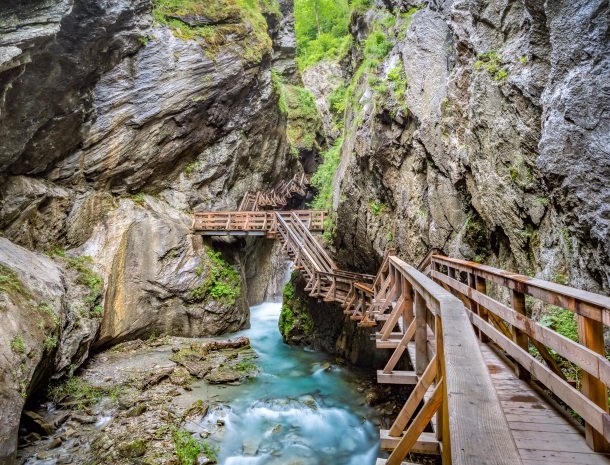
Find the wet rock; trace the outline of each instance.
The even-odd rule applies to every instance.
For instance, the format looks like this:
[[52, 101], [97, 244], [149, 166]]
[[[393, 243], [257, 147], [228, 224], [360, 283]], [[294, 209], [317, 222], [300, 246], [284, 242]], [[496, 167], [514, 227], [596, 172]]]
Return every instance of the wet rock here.
[[97, 421], [96, 417], [92, 415], [88, 415], [77, 413], [72, 413], [71, 415], [71, 419], [79, 423], [84, 424], [92, 424], [96, 422]]
[[207, 414], [209, 410], [209, 404], [199, 399], [189, 406], [182, 416], [183, 420], [188, 420], [201, 421]]
[[48, 443], [47, 448], [48, 449], [50, 450], [55, 449], [62, 445], [62, 441], [61, 438], [57, 437], [55, 437]]
[[147, 448], [147, 442], [142, 439], [137, 439], [132, 441], [120, 444], [119, 443], [118, 450], [120, 455], [126, 458], [135, 458], [143, 456], [146, 452]]
[[162, 381], [170, 376], [174, 372], [174, 367], [168, 367], [170, 368], [165, 368], [151, 374], [146, 378], [142, 384], [142, 388], [145, 389], [149, 387], [154, 386], [158, 384]]
[[145, 412], [147, 411], [147, 406], [144, 404], [139, 404], [126, 412], [125, 416], [131, 418], [136, 417], [141, 415]]
[[191, 381], [191, 373], [186, 368], [182, 367], [178, 367], [173, 371], [169, 377], [171, 383], [179, 386], [186, 387]]
[[243, 374], [239, 372], [239, 370], [226, 367], [222, 367], [212, 371], [205, 376], [205, 380], [211, 384], [217, 384], [234, 383], [240, 381], [242, 378]]
[[31, 411], [24, 411], [22, 417], [23, 421], [23, 425], [29, 430], [44, 436], [51, 434], [55, 431], [55, 428], [42, 417], [42, 416], [35, 412]]

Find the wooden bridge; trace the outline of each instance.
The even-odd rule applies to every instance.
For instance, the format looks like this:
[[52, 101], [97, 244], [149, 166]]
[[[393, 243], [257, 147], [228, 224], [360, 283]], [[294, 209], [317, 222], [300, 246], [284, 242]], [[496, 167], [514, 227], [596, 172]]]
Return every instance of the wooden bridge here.
[[[254, 234], [280, 239], [284, 251], [307, 280], [306, 290], [313, 297], [340, 304], [346, 314], [361, 326], [378, 328], [374, 334], [376, 348], [393, 351], [387, 363], [377, 374], [378, 382], [411, 385], [412, 392], [390, 428], [380, 432], [382, 449], [389, 451], [389, 457], [376, 463], [391, 465], [404, 464], [410, 453], [440, 455], [443, 464], [494, 465], [610, 465], [610, 459], [605, 455], [610, 437], [607, 387], [610, 382], [610, 361], [605, 357], [603, 331], [610, 323], [610, 298], [479, 264], [447, 257], [433, 250], [416, 269], [389, 252], [376, 276], [341, 271], [312, 232], [322, 231], [325, 212], [255, 212], [264, 216], [238, 216], [238, 212], [199, 213], [195, 216], [193, 232], [207, 235]], [[578, 321], [578, 341], [571, 340], [529, 317], [531, 305], [535, 302], [574, 312]], [[578, 380], [567, 379], [562, 366], [581, 374]], [[411, 369], [399, 371], [400, 362]]]

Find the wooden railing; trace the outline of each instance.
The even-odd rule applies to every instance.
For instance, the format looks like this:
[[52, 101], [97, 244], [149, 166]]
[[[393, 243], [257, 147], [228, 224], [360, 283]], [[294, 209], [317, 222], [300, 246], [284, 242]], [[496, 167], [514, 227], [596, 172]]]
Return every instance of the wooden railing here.
[[282, 208], [286, 206], [291, 198], [296, 194], [303, 196], [306, 194], [306, 188], [309, 183], [309, 176], [304, 173], [300, 174], [296, 174], [288, 181], [283, 180], [274, 188], [266, 191], [250, 192], [246, 192], [239, 207], [239, 211], [256, 211], [267, 207], [278, 208]]
[[194, 232], [206, 235], [218, 235], [222, 232], [226, 234], [263, 235], [270, 237], [275, 237], [277, 230], [278, 216], [292, 221], [292, 215], [299, 220], [299, 226], [312, 231], [319, 232], [323, 231], [326, 211], [304, 210], [302, 211], [283, 212], [263, 211], [212, 212], [195, 212], [192, 227]]
[[[378, 373], [380, 381], [416, 385], [390, 429], [381, 432], [382, 447], [392, 451], [385, 464], [400, 465], [409, 452], [441, 452], [444, 464], [496, 464], [517, 465], [522, 463], [479, 348], [477, 338], [462, 302], [416, 269], [394, 256], [389, 256], [374, 286], [373, 304], [385, 301], [391, 310], [377, 338], [378, 347], [395, 349], [385, 368]], [[413, 351], [414, 371], [408, 372], [395, 370], [399, 361], [408, 350]], [[423, 433], [429, 423], [434, 428], [434, 433]], [[381, 311], [386, 305], [380, 304], [375, 311]]]
[[[431, 277], [463, 300], [470, 310], [468, 316], [477, 329], [482, 340], [490, 339], [518, 363], [517, 374], [523, 379], [534, 377], [585, 420], [587, 444], [595, 451], [607, 451], [610, 438], [610, 416], [608, 412], [608, 386], [610, 382], [610, 363], [604, 353], [604, 325], [610, 325], [610, 298], [565, 286], [475, 263], [437, 255], [433, 255]], [[574, 312], [578, 321], [578, 341], [573, 341], [534, 320], [527, 315], [526, 296]], [[577, 366], [582, 372], [580, 390], [567, 379], [552, 352]], [[510, 306], [488, 295], [492, 287], [502, 289], [510, 295]], [[530, 344], [540, 355], [542, 361], [530, 354]]]
[[283, 214], [278, 217], [278, 227], [279, 237], [283, 245], [283, 249], [293, 260], [297, 269], [301, 271], [307, 282], [305, 289], [313, 297], [321, 297], [327, 302], [335, 302], [343, 304], [347, 299], [356, 283], [371, 283], [375, 276], [348, 272], [340, 270], [321, 244], [312, 234], [300, 218], [292, 212], [289, 218]]

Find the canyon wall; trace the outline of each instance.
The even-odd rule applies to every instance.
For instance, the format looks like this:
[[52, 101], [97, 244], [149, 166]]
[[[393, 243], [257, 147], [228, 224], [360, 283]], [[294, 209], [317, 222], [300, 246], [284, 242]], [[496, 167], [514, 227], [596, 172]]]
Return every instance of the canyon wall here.
[[214, 335], [238, 330], [249, 325], [249, 304], [261, 302], [268, 290], [260, 281], [285, 272], [273, 260], [270, 248], [258, 249], [255, 243], [214, 243], [190, 234], [191, 211], [236, 209], [245, 191], [272, 187], [302, 170], [297, 159], [290, 153], [286, 137], [286, 117], [278, 108], [278, 96], [272, 84], [271, 66], [281, 66], [288, 80], [295, 72], [290, 1], [267, 11], [263, 2], [253, 9], [220, 0], [212, 10], [173, 11], [171, 2], [62, 0], [57, 2], [30, 1], [9, 3], [0, 9], [0, 287], [0, 311], [3, 315], [0, 392], [0, 463], [9, 462], [15, 449], [21, 408], [30, 394], [45, 386], [49, 378], [72, 373], [88, 356], [90, 349], [162, 333], [186, 336]]

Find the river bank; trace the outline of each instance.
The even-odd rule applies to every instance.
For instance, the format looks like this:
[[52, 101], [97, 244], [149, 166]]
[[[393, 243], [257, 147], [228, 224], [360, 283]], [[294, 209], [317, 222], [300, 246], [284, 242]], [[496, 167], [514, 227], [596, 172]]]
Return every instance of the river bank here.
[[157, 464], [216, 463], [227, 465], [278, 464], [311, 465], [331, 463], [350, 465], [371, 465], [378, 455], [378, 426], [397, 409], [397, 402], [380, 403], [383, 396], [367, 374], [353, 371], [342, 362], [323, 353], [284, 344], [277, 327], [281, 303], [265, 303], [251, 308], [252, 328], [233, 334], [228, 345], [226, 338], [190, 339], [164, 336], [144, 341], [132, 341], [96, 355], [73, 377], [49, 390], [49, 398], [31, 407], [21, 432], [20, 462], [29, 465], [132, 463]]

